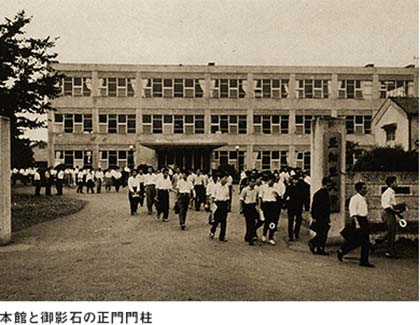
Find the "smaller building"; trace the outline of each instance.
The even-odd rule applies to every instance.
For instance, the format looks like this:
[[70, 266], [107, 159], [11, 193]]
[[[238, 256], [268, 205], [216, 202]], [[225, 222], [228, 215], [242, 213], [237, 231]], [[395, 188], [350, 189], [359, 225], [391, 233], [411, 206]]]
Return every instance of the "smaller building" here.
[[36, 165], [36, 166], [44, 168], [48, 167], [48, 146], [47, 142], [43, 141], [35, 141], [31, 146], [31, 148], [33, 152], [33, 160]]
[[418, 151], [419, 145], [418, 137], [419, 121], [418, 112], [419, 114], [419, 101], [418, 97], [390, 97], [384, 101], [384, 102], [376, 113], [373, 118], [373, 127], [376, 144], [380, 146], [400, 146], [405, 150], [411, 151], [412, 150]]

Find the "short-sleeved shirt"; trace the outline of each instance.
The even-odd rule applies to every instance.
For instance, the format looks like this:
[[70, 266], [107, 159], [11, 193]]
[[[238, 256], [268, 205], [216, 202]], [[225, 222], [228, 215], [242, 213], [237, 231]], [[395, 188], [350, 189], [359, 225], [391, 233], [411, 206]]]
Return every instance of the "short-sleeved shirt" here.
[[263, 186], [262, 186], [259, 193], [259, 197], [261, 198], [263, 202], [273, 202], [277, 201], [277, 197], [280, 196], [281, 196], [277, 188], [273, 186], [271, 187], [267, 185]]
[[240, 194], [240, 200], [243, 201], [244, 204], [255, 204], [257, 203], [258, 193], [257, 189], [255, 187], [252, 189], [248, 186], [244, 188], [243, 189]]
[[223, 185], [220, 183], [218, 183], [214, 188], [213, 194], [212, 197], [213, 197], [215, 201], [228, 201], [230, 197], [229, 192], [229, 188], [227, 184]]
[[181, 193], [186, 194], [190, 194], [190, 193], [193, 189], [193, 185], [191, 181], [186, 180], [182, 179], [181, 179], [177, 181], [177, 186], [176, 186], [180, 194]]
[[395, 191], [390, 187], [388, 187], [384, 192], [381, 197], [381, 205], [383, 209], [392, 208], [393, 205], [396, 205], [395, 195]]
[[349, 212], [351, 217], [356, 216], [367, 217], [368, 215], [368, 207], [367, 203], [366, 198], [361, 195], [361, 194], [357, 193], [351, 197], [349, 204]]

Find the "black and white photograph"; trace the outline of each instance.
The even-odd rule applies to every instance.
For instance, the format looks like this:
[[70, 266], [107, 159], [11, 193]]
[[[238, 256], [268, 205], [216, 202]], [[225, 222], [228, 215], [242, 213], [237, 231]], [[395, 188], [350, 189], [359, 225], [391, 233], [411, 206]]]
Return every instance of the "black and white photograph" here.
[[[79, 315], [54, 312], [31, 316], [30, 305], [19, 310], [19, 302], [96, 302], [96, 307], [111, 311], [104, 302], [171, 302], [171, 308], [191, 308], [188, 303], [205, 302], [203, 314], [194, 316], [195, 321], [224, 323], [212, 302], [242, 303], [244, 313], [252, 313], [253, 307], [275, 302], [272, 308], [287, 308], [286, 302], [298, 303], [295, 316], [319, 302], [419, 302], [419, 67], [419, 5], [417, 0], [310, 0], [125, 0], [1, 0], [0, 5], [0, 302], [0, 324], [165, 324], [158, 314], [166, 314], [162, 305], [152, 305], [155, 311], [139, 310], [105, 322], [97, 312], [85, 310]], [[278, 313], [251, 319], [277, 323]], [[344, 310], [358, 309], [343, 303]], [[387, 320], [385, 308], [379, 314]]]

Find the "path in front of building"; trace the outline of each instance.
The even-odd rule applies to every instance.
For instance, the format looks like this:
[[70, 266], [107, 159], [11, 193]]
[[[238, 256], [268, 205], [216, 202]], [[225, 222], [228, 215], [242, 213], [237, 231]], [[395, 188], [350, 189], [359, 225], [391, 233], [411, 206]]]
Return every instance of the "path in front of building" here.
[[377, 257], [371, 259], [377, 268], [369, 269], [358, 267], [357, 251], [344, 263], [339, 263], [334, 255], [327, 257], [311, 255], [304, 240], [288, 244], [286, 240], [286, 222], [283, 211], [277, 247], [262, 243], [252, 247], [243, 242], [244, 219], [237, 213], [239, 207], [235, 204], [229, 218], [227, 234], [229, 241], [225, 243], [208, 239], [207, 213], [188, 210], [188, 231], [181, 231], [176, 217], [171, 210], [170, 223], [157, 222], [153, 216], [148, 216], [142, 207], [140, 216], [130, 217], [126, 189], [121, 193], [112, 193], [76, 195], [72, 190], [66, 189], [65, 194], [85, 199], [89, 202], [82, 211], [73, 215], [34, 226], [13, 235], [14, 244], [0, 248], [0, 300], [194, 300], [293, 300], [418, 300], [418, 257], [393, 260]]

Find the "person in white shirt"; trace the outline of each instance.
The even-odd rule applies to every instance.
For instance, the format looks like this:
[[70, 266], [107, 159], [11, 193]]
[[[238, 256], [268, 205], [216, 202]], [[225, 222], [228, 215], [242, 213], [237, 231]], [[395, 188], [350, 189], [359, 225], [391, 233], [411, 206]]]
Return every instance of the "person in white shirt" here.
[[119, 192], [120, 187], [122, 184], [122, 174], [120, 168], [121, 167], [117, 167], [113, 174], [114, 185], [115, 187], [116, 192]]
[[84, 184], [85, 176], [83, 172], [83, 168], [82, 170], [81, 168], [77, 174], [77, 193], [83, 193], [83, 188]]
[[193, 186], [192, 182], [188, 180], [186, 174], [182, 172], [180, 180], [179, 178], [176, 188], [177, 192], [177, 205], [179, 209], [179, 219], [181, 230], [186, 230], [186, 225], [187, 213], [189, 205], [191, 194], [193, 190]]
[[143, 207], [145, 194], [145, 188], [144, 184], [145, 176], [143, 173], [143, 170], [139, 168], [138, 171], [138, 173], [136, 177], [138, 181], [139, 185], [139, 203], [141, 207]]
[[104, 175], [105, 189], [108, 192], [110, 192], [112, 187], [113, 177], [113, 171], [112, 169], [108, 169], [105, 173]]
[[101, 193], [101, 189], [104, 178], [104, 174], [100, 167], [95, 172], [94, 176], [96, 181], [96, 187], [97, 193]]
[[157, 220], [159, 220], [162, 213], [163, 215], [163, 222], [167, 222], [169, 214], [169, 204], [170, 206], [169, 197], [170, 192], [172, 189], [172, 183], [169, 176], [169, 171], [164, 168], [162, 176], [157, 179], [156, 183], [157, 197], [156, 201], [157, 211]]
[[139, 183], [136, 170], [132, 170], [129, 177], [127, 182], [128, 188], [128, 196], [129, 198], [131, 216], [137, 214], [138, 203], [139, 193]]
[[196, 175], [195, 174], [193, 185], [194, 183], [195, 199], [195, 207], [196, 211], [200, 211], [201, 204], [205, 204], [205, 195], [206, 197], [205, 190], [205, 186], [206, 184], [204, 175], [200, 172], [202, 171], [198, 169]]
[[228, 212], [231, 212], [232, 201], [233, 191], [233, 177], [231, 175], [227, 174], [226, 182], [229, 189], [229, 197], [228, 208]]
[[227, 184], [227, 177], [223, 177], [220, 182], [214, 188], [213, 195], [212, 195], [215, 205], [216, 203], [217, 208], [214, 213], [214, 221], [209, 234], [210, 239], [214, 238], [216, 230], [220, 223], [220, 229], [219, 240], [226, 243], [226, 232], [228, 212], [229, 206], [230, 192], [229, 187]]
[[214, 215], [213, 210], [214, 203], [212, 198], [213, 196], [215, 187], [218, 182], [218, 176], [215, 174], [213, 174], [208, 183], [206, 187], [206, 195], [207, 199], [208, 211], [210, 212], [208, 220], [208, 224], [212, 225], [214, 221]]
[[36, 171], [35, 169], [34, 177], [35, 195], [35, 196], [39, 196], [40, 195], [41, 185], [41, 176], [38, 168]]
[[[194, 172], [194, 171], [189, 170], [188, 173], [187, 180], [193, 184], [194, 187], [194, 183], [196, 175]], [[190, 198], [189, 207], [189, 208], [193, 208], [196, 196], [196, 193], [194, 189]]]
[[153, 172], [153, 170], [150, 166], [148, 169], [148, 173], [144, 176], [144, 181], [146, 196], [147, 210], [149, 215], [151, 215], [153, 211], [153, 204], [155, 203], [156, 191], [156, 187], [155, 189], [156, 183], [156, 176]]
[[267, 232], [268, 234], [268, 243], [272, 245], [276, 245], [274, 238], [274, 233], [276, 232], [279, 219], [280, 212], [281, 206], [281, 195], [276, 187], [274, 187], [274, 179], [269, 179], [267, 183], [261, 186], [259, 190], [260, 205], [264, 215], [265, 220], [264, 221], [263, 234], [261, 238], [262, 242], [267, 242]]
[[87, 193], [92, 192], [90, 193], [94, 194], [94, 174], [95, 176], [94, 170], [93, 170], [89, 168], [89, 169], [86, 170], [86, 176], [85, 180], [86, 180]]
[[[365, 182], [356, 182], [355, 187], [357, 193], [350, 198], [349, 208], [350, 218], [352, 218], [353, 235], [351, 235], [352, 238], [346, 239], [344, 243], [337, 252], [337, 257], [340, 262], [343, 261], [343, 257], [351, 251], [360, 246], [361, 246], [360, 266], [367, 267], [374, 267], [374, 265], [369, 262], [369, 235], [368, 212], [368, 205], [365, 196], [367, 192], [367, 188]], [[358, 232], [354, 231], [358, 228]]]
[[381, 216], [387, 230], [386, 234], [384, 238], [377, 241], [378, 245], [381, 242], [386, 241], [386, 249], [385, 256], [390, 258], [395, 257], [395, 240], [397, 229], [396, 207], [395, 190], [397, 186], [396, 176], [390, 176], [386, 178], [386, 182], [387, 188], [384, 192], [381, 197], [381, 206], [383, 210]]
[[64, 172], [62, 168], [61, 167], [57, 173], [56, 178], [56, 187], [57, 195], [60, 196], [63, 194], [63, 188], [64, 176]]

